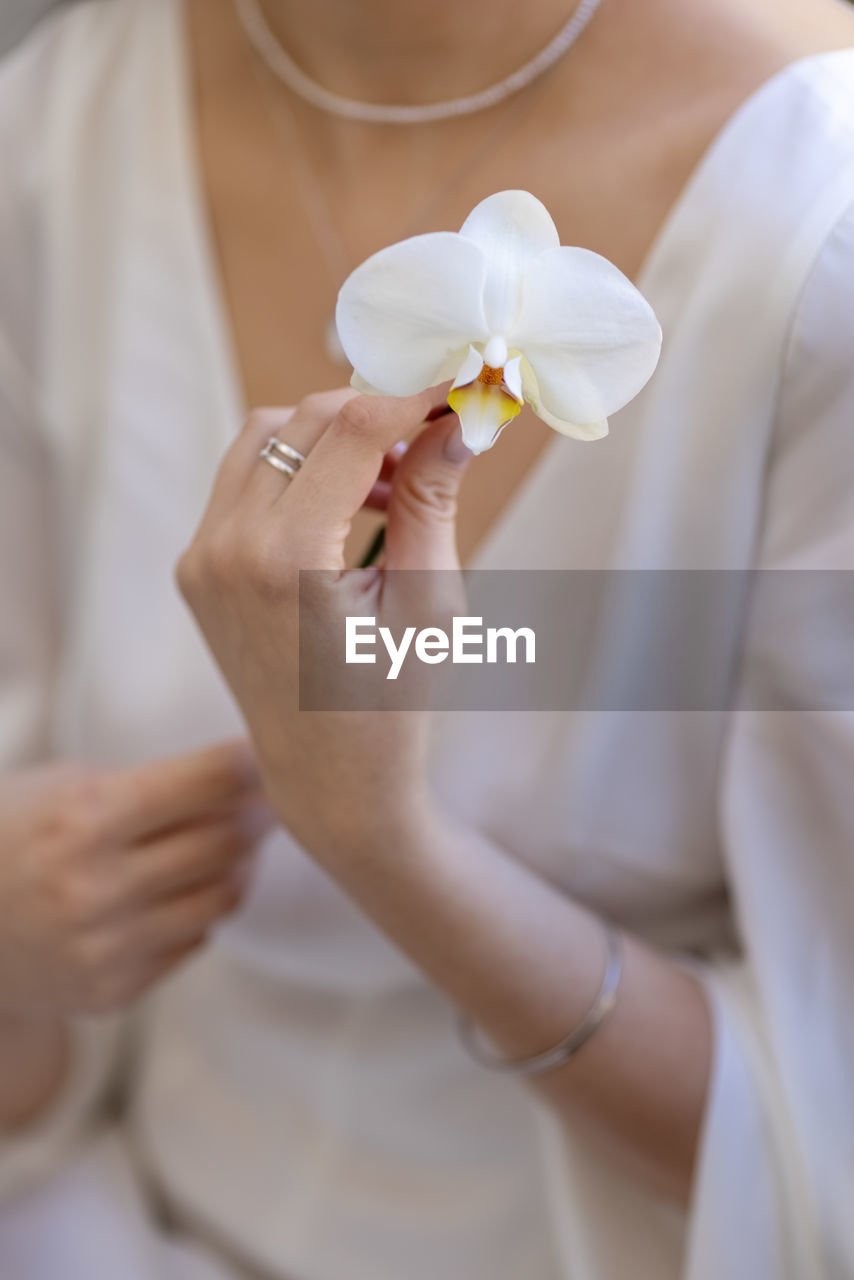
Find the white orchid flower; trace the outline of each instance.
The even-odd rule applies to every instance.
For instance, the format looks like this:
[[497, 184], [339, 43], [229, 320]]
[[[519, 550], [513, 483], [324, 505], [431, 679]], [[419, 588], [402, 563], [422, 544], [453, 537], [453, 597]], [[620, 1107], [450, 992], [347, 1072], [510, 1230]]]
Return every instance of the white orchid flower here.
[[448, 403], [460, 417], [464, 442], [475, 454], [487, 450], [526, 402], [540, 418], [560, 433], [587, 441], [607, 434], [609, 417], [638, 393], [655, 370], [661, 346], [661, 331], [653, 310], [632, 283], [606, 258], [583, 248], [561, 246], [555, 224], [543, 204], [527, 191], [513, 190], [496, 193], [477, 205], [459, 231], [418, 235], [379, 251], [354, 270], [340, 290], [336, 313], [339, 338], [354, 369], [353, 383], [363, 390], [403, 397], [453, 378]]

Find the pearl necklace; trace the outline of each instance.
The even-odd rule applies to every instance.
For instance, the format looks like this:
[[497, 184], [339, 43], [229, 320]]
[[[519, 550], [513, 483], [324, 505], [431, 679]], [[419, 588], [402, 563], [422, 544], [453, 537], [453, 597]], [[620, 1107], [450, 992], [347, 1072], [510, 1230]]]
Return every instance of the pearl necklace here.
[[492, 107], [522, 90], [540, 77], [556, 63], [580, 37], [600, 4], [600, 0], [580, 0], [571, 17], [548, 44], [528, 62], [500, 81], [474, 94], [424, 105], [387, 105], [354, 100], [333, 93], [308, 76], [293, 60], [276, 37], [265, 16], [260, 0], [235, 0], [238, 15], [248, 40], [273, 74], [296, 95], [322, 111], [352, 120], [386, 124], [422, 124], [475, 113]]

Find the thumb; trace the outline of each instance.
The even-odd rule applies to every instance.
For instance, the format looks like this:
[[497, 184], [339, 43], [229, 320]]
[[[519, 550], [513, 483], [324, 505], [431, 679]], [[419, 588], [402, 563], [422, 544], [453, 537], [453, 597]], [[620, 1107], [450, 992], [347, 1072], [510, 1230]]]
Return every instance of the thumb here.
[[459, 488], [468, 463], [474, 455], [463, 445], [458, 418], [447, 413], [425, 428], [411, 445], [397, 467], [388, 503], [385, 549], [385, 567], [389, 569], [457, 569], [459, 565], [456, 543], [456, 519]]

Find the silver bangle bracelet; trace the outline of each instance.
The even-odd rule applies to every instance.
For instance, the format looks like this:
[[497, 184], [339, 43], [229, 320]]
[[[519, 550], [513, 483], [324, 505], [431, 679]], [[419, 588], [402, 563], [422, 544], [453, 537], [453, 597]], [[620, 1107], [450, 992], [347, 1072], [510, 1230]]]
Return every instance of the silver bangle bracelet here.
[[557, 1045], [537, 1055], [523, 1059], [504, 1059], [484, 1046], [472, 1022], [463, 1013], [458, 1016], [458, 1029], [462, 1043], [472, 1058], [481, 1066], [492, 1071], [528, 1076], [541, 1074], [556, 1069], [570, 1060], [591, 1037], [614, 1009], [623, 970], [623, 952], [621, 934], [608, 924], [604, 929], [606, 945], [606, 963], [604, 977], [593, 1004], [579, 1026]]

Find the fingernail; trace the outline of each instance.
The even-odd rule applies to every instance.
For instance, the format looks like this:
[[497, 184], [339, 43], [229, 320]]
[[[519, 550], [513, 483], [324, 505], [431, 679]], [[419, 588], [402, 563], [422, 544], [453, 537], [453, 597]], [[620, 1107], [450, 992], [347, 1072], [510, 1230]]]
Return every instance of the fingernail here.
[[460, 465], [466, 462], [473, 456], [471, 451], [463, 444], [460, 423], [455, 423], [445, 440], [443, 452], [445, 459], [456, 465]]

